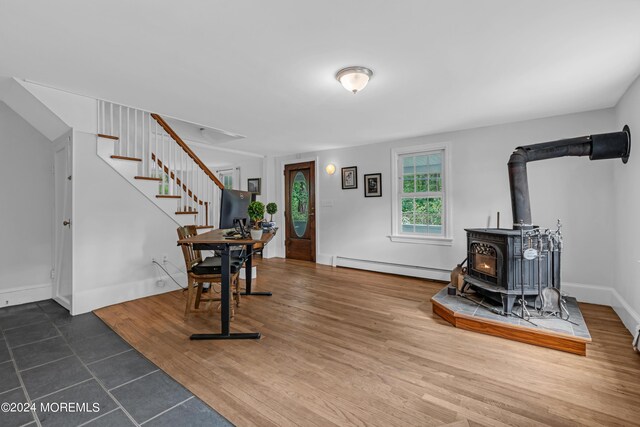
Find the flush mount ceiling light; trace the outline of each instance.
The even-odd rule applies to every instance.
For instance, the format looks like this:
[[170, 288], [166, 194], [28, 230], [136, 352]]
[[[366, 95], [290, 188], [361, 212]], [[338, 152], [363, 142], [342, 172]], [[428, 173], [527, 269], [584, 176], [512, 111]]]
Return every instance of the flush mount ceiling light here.
[[371, 70], [365, 67], [359, 66], [353, 66], [351, 67], [343, 68], [336, 73], [336, 78], [342, 85], [347, 90], [355, 94], [363, 89], [368, 83], [373, 74]]

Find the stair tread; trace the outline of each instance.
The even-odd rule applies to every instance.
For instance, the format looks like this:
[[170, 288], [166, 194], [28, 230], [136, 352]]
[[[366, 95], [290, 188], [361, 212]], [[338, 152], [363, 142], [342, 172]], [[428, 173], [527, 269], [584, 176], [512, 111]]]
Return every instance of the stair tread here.
[[179, 199], [183, 197], [179, 195], [156, 195], [156, 198], [160, 198], [175, 199]]
[[139, 158], [137, 158], [124, 156], [112, 155], [111, 158], [114, 159], [124, 160], [135, 161], [141, 162], [143, 160]]
[[147, 180], [158, 181], [162, 181], [162, 178], [153, 177], [139, 176], [135, 176], [134, 179], [141, 180]]

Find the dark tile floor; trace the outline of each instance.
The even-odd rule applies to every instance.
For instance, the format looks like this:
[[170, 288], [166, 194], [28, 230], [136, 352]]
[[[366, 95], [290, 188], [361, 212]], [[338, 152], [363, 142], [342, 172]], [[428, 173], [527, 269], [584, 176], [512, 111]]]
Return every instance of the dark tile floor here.
[[0, 426], [126, 426], [152, 425], [157, 426], [231, 426], [229, 422], [137, 352], [92, 313], [72, 317], [65, 309], [52, 300], [0, 309]]

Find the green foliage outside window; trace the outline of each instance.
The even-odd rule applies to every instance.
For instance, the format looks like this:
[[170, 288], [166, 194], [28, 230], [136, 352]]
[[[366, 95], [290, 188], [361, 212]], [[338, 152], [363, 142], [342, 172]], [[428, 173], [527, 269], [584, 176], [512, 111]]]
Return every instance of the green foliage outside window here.
[[295, 232], [298, 237], [303, 237], [306, 231], [308, 223], [309, 207], [309, 187], [306, 179], [302, 172], [297, 172], [291, 186], [291, 207], [290, 205], [291, 219]]
[[169, 195], [169, 175], [163, 172], [158, 172], [156, 173], [157, 177], [162, 179], [163, 180], [159, 182], [159, 185], [158, 194], [163, 195]]
[[409, 155], [402, 158], [402, 174], [401, 217], [402, 232], [416, 233], [437, 234], [443, 233], [443, 207], [442, 152], [426, 154]]
[[301, 174], [296, 176], [292, 185], [291, 200], [291, 214], [293, 221], [306, 221], [308, 217], [308, 204], [309, 200], [308, 187], [304, 178]]
[[441, 198], [402, 198], [402, 224], [442, 225], [442, 211], [443, 207]]

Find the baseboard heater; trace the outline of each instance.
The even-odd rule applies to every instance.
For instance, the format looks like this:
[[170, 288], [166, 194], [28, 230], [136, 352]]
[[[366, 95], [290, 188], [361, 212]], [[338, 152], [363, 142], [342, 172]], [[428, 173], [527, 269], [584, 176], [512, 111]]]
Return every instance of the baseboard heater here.
[[339, 256], [333, 256], [333, 260], [332, 265], [336, 267], [345, 267], [393, 274], [437, 280], [442, 280], [449, 281], [451, 270], [432, 267], [419, 266], [404, 264], [354, 258]]

